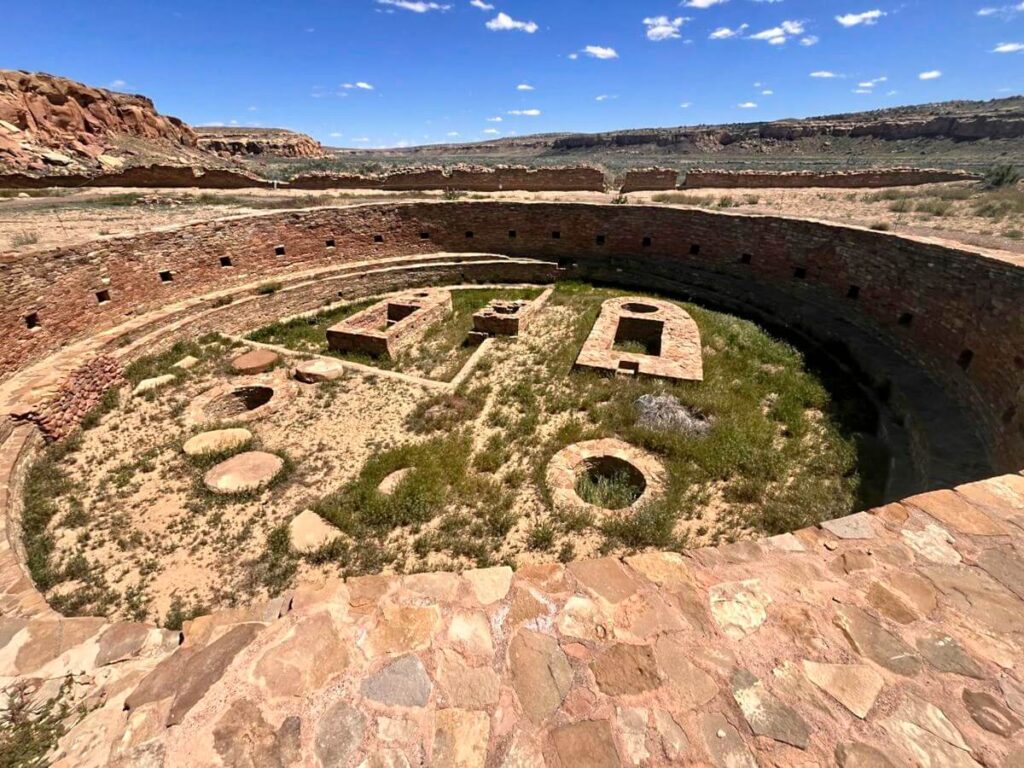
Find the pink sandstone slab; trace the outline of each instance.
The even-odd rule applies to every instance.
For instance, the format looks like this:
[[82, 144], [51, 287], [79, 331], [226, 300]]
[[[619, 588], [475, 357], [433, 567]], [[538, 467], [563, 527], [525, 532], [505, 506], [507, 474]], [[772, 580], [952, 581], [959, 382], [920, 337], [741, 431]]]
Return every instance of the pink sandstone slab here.
[[209, 490], [219, 494], [232, 494], [252, 492], [261, 489], [273, 481], [283, 468], [285, 462], [279, 456], [265, 452], [255, 451], [239, 454], [218, 464], [207, 472], [204, 477], [204, 483]]
[[267, 372], [276, 365], [280, 358], [278, 354], [266, 349], [256, 349], [232, 359], [231, 368], [240, 375], [253, 375]]

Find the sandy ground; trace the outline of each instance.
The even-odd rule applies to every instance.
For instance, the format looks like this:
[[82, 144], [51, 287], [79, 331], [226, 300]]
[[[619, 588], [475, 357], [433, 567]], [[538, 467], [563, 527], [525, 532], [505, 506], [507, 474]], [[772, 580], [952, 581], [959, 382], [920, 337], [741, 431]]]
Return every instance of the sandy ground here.
[[[134, 234], [160, 228], [236, 215], [264, 212], [275, 207], [341, 205], [380, 200], [442, 199], [441, 193], [339, 192], [314, 192], [294, 190], [135, 190], [113, 189], [56, 190], [53, 196], [0, 198], [0, 254], [69, 245], [103, 237]], [[703, 207], [741, 212], [795, 216], [868, 226], [885, 224], [891, 232], [942, 238], [978, 246], [1024, 253], [1024, 241], [1012, 234], [1024, 228], [1024, 221], [1009, 219], [995, 220], [974, 214], [971, 200], [954, 200], [948, 213], [941, 216], [918, 212], [893, 213], [891, 200], [870, 201], [878, 190], [795, 189], [707, 190], [697, 189], [680, 192]], [[618, 195], [597, 193], [509, 193], [469, 194], [466, 199], [609, 202]], [[928, 185], [921, 187], [894, 188], [890, 191], [918, 196], [949, 188], [975, 189], [972, 184]], [[649, 203], [659, 193], [635, 193], [628, 196], [631, 203]], [[729, 200], [727, 209], [720, 204], [723, 199]]]

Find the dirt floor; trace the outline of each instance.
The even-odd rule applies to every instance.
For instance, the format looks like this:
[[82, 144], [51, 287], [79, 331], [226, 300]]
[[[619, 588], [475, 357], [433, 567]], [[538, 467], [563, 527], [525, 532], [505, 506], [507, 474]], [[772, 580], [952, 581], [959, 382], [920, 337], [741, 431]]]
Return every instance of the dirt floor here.
[[[628, 196], [629, 202], [686, 205], [741, 212], [806, 217], [877, 228], [898, 233], [942, 238], [973, 245], [1024, 254], [1024, 190], [1019, 188], [988, 192], [971, 182], [878, 190], [784, 189], [689, 190], [677, 193], [635, 193]], [[442, 199], [442, 193], [338, 192], [307, 192], [296, 190], [131, 190], [114, 188], [81, 190], [0, 191], [0, 253], [70, 245], [101, 237], [126, 235], [203, 220], [281, 209], [348, 204], [379, 200]], [[618, 196], [613, 193], [509, 193], [469, 194], [465, 199], [576, 201], [608, 203]]]
[[[242, 604], [306, 580], [320, 581], [328, 575], [458, 569], [504, 562], [519, 565], [645, 549], [692, 547], [796, 527], [818, 518], [845, 514], [859, 507], [854, 426], [842, 423], [831, 397], [814, 375], [805, 370], [802, 355], [745, 321], [685, 304], [703, 332], [705, 381], [672, 383], [571, 372], [572, 364], [605, 298], [622, 293], [569, 282], [559, 285], [524, 337], [492, 340], [463, 385], [440, 390], [379, 373], [351, 371], [339, 381], [310, 385], [289, 382], [291, 357], [266, 376], [296, 393], [265, 417], [246, 423], [189, 424], [190, 403], [215, 386], [237, 381], [226, 364], [247, 347], [217, 336], [136, 364], [127, 371], [131, 383], [172, 370], [177, 357], [192, 353], [202, 361], [172, 384], [141, 397], [122, 391], [119, 404], [89, 422], [80, 438], [35, 466], [27, 484], [26, 507], [31, 517], [52, 504], [50, 522], [28, 546], [47, 555], [33, 570], [53, 605], [65, 613], [156, 619], [170, 626], [199, 610]], [[571, 443], [615, 435], [656, 455], [667, 473], [667, 494], [640, 510], [584, 512], [554, 508], [544, 478], [549, 458]], [[254, 447], [286, 458], [286, 476], [264, 492], [220, 498], [204, 489], [201, 480], [213, 462], [189, 459], [181, 452], [184, 441], [200, 431], [242, 425], [255, 435]], [[714, 423], [706, 436], [651, 430], [638, 423], [634, 403], [641, 394], [667, 394]], [[301, 558], [289, 545], [287, 522], [309, 508], [338, 529], [334, 542]], [[428, 334], [409, 358], [423, 376], [423, 357], [439, 357], [438, 338], [457, 346], [460, 332]], [[411, 471], [391, 497], [378, 492], [380, 481], [398, 468]], [[630, 492], [614, 477], [596, 491], [612, 498]], [[462, 328], [456, 315], [446, 323]], [[486, 299], [479, 289], [465, 294]]]

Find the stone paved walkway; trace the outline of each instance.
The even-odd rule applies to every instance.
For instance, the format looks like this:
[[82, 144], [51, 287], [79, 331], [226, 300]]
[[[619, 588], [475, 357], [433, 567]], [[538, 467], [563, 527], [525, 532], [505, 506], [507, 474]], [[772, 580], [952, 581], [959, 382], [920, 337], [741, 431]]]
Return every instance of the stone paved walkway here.
[[760, 766], [1024, 766], [1024, 476], [1009, 475], [921, 496], [793, 534], [718, 548], [522, 568], [354, 579], [309, 586], [257, 608], [221, 612], [186, 623], [182, 636], [137, 624], [108, 625], [99, 619], [0, 618], [0, 675], [45, 681], [73, 672], [90, 713], [60, 742], [60, 766], [348, 766], [555, 767], [692, 765], [737, 768]]

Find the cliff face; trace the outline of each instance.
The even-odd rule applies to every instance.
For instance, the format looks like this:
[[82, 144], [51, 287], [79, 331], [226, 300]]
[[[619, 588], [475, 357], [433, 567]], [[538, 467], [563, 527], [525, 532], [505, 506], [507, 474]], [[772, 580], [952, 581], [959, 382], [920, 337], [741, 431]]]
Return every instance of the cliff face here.
[[945, 139], [960, 142], [988, 139], [1024, 139], [1024, 100], [1018, 97], [991, 102], [954, 102], [860, 113], [773, 122], [621, 131], [593, 134], [576, 134], [557, 137], [551, 143], [551, 150], [574, 150], [594, 148], [627, 148], [647, 145], [691, 152], [716, 152], [733, 145], [754, 149], [819, 137], [867, 138], [881, 141], [930, 140]]
[[260, 128], [240, 128], [202, 127], [196, 129], [199, 147], [204, 150], [225, 157], [267, 156], [292, 158], [299, 157], [320, 157], [325, 153], [319, 142], [307, 135], [282, 129]]
[[69, 79], [46, 74], [0, 69], [0, 165], [8, 170], [49, 171], [64, 169], [71, 171], [118, 167], [119, 160], [110, 154], [120, 138], [134, 138], [161, 145], [168, 151], [187, 150], [197, 147], [197, 137], [190, 127], [177, 118], [160, 115], [150, 100], [142, 96], [125, 94], [88, 86]]

